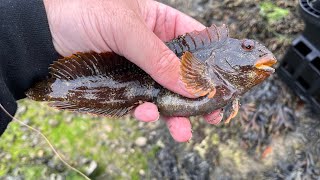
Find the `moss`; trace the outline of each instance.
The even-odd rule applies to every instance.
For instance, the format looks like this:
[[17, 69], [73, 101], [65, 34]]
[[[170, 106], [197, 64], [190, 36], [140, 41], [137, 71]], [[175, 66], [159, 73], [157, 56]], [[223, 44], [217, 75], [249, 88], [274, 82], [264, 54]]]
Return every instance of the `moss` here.
[[211, 140], [213, 145], [218, 145], [220, 142], [219, 134], [218, 133], [214, 133], [211, 138]]
[[284, 9], [277, 6], [271, 2], [267, 1], [260, 3], [260, 14], [261, 16], [266, 18], [269, 23], [272, 23], [276, 21], [280, 20], [288, 15], [290, 11], [288, 9]]
[[[41, 130], [48, 138], [67, 161], [77, 168], [83, 171], [86, 167], [81, 161], [83, 158], [96, 161], [98, 165], [98, 172], [93, 175], [98, 176], [107, 173], [110, 164], [121, 170], [111, 175], [115, 177], [123, 178], [123, 172], [132, 179], [139, 179], [139, 170], [147, 168], [147, 158], [140, 148], [135, 148], [134, 151], [129, 151], [135, 139], [141, 135], [136, 121], [129, 118], [120, 120], [97, 117], [66, 112], [55, 110], [42, 103], [33, 102], [28, 100], [19, 102], [19, 112], [16, 117], [24, 121], [28, 121], [28, 125]], [[5, 158], [0, 158], [0, 176], [7, 175], [15, 176], [12, 172], [17, 169], [22, 177], [29, 179], [28, 177], [33, 177], [37, 179], [48, 177], [51, 173], [62, 174], [68, 179], [80, 179], [78, 174], [66, 168], [59, 172], [55, 169], [47, 166], [46, 159], [51, 160], [55, 156], [49, 147], [41, 137], [36, 133], [27, 129], [16, 122], [12, 122], [5, 133], [1, 138], [0, 145], [0, 154]], [[50, 125], [50, 120], [56, 121], [55, 125]], [[125, 153], [119, 153], [120, 148], [125, 149]], [[57, 160], [55, 160], [55, 165], [62, 163]]]

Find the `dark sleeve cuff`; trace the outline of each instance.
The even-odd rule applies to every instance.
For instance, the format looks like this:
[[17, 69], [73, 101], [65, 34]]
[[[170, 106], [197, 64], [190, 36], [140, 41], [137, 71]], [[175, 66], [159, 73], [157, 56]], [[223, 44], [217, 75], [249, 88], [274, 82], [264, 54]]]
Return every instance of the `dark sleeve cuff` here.
[[[16, 112], [17, 106], [17, 105], [14, 98], [13, 97], [2, 79], [1, 74], [0, 77], [0, 102], [3, 107], [12, 115]], [[11, 119], [1, 108], [0, 111], [0, 136], [2, 135], [10, 121], [11, 121]]]
[[[25, 97], [25, 93], [35, 82], [45, 78], [48, 73], [48, 68], [51, 63], [59, 57], [53, 46], [51, 34], [49, 28], [44, 5], [42, 0], [0, 0], [0, 73], [1, 73], [0, 78], [0, 103], [6, 107], [12, 115], [15, 113], [17, 107], [15, 101]], [[0, 111], [0, 135], [2, 134], [8, 123], [12, 119], [6, 117], [2, 111]]]

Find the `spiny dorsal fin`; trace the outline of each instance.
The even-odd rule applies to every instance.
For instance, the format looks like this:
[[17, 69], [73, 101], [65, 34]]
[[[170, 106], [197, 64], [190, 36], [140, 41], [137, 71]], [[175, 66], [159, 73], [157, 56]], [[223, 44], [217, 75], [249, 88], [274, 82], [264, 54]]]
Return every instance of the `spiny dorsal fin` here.
[[207, 48], [214, 46], [216, 42], [224, 42], [229, 36], [229, 32], [228, 28], [224, 23], [222, 26], [218, 27], [217, 26], [213, 24], [212, 26], [208, 27], [203, 30], [199, 31], [194, 31], [181, 36], [179, 36], [175, 39], [171, 41], [166, 43], [169, 48], [179, 56], [183, 53], [187, 51], [194, 52], [200, 49]]
[[68, 80], [72, 80], [82, 76], [86, 76], [103, 75], [121, 66], [123, 69], [123, 66], [134, 66], [134, 64], [129, 62], [123, 57], [116, 54], [112, 52], [100, 53], [91, 52], [89, 53], [77, 53], [68, 57], [66, 57], [55, 62], [50, 66], [50, 73], [53, 78]]
[[181, 62], [181, 68], [180, 66], [181, 74], [181, 78], [183, 82], [184, 82], [187, 89], [191, 93], [198, 96], [203, 96], [208, 95], [208, 98], [212, 98], [215, 95], [216, 91], [214, 84], [207, 71], [206, 65], [195, 57], [191, 53], [187, 51], [182, 55]]
[[201, 31], [194, 31], [185, 35], [185, 38], [191, 38], [194, 43], [196, 49], [200, 48], [204, 48], [210, 46], [213, 42], [225, 40], [229, 35], [229, 31], [227, 26], [224, 23], [222, 26], [218, 27], [217, 26], [213, 24], [212, 26], [208, 27]]

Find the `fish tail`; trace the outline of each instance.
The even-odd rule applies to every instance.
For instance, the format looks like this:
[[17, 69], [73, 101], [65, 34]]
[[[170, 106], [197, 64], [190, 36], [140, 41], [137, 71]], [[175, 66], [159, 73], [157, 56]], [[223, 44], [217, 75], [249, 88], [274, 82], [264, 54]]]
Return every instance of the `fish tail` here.
[[34, 87], [30, 89], [26, 92], [26, 96], [31, 99], [37, 101], [49, 101], [50, 99], [49, 95], [52, 91], [50, 85], [47, 85], [51, 82], [47, 82], [43, 81], [42, 82], [36, 83]]

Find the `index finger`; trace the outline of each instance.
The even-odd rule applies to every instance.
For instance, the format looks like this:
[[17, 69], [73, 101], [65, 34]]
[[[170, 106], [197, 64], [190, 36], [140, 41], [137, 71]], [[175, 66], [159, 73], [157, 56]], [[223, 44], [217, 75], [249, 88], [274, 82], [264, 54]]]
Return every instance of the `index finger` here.
[[145, 21], [147, 25], [160, 39], [164, 41], [168, 41], [173, 39], [179, 35], [185, 34], [185, 33], [194, 31], [195, 30], [202, 30], [206, 27], [196, 20], [189, 16], [171, 7], [161, 3], [154, 1], [150, 1], [146, 4], [149, 6], [144, 14]]

